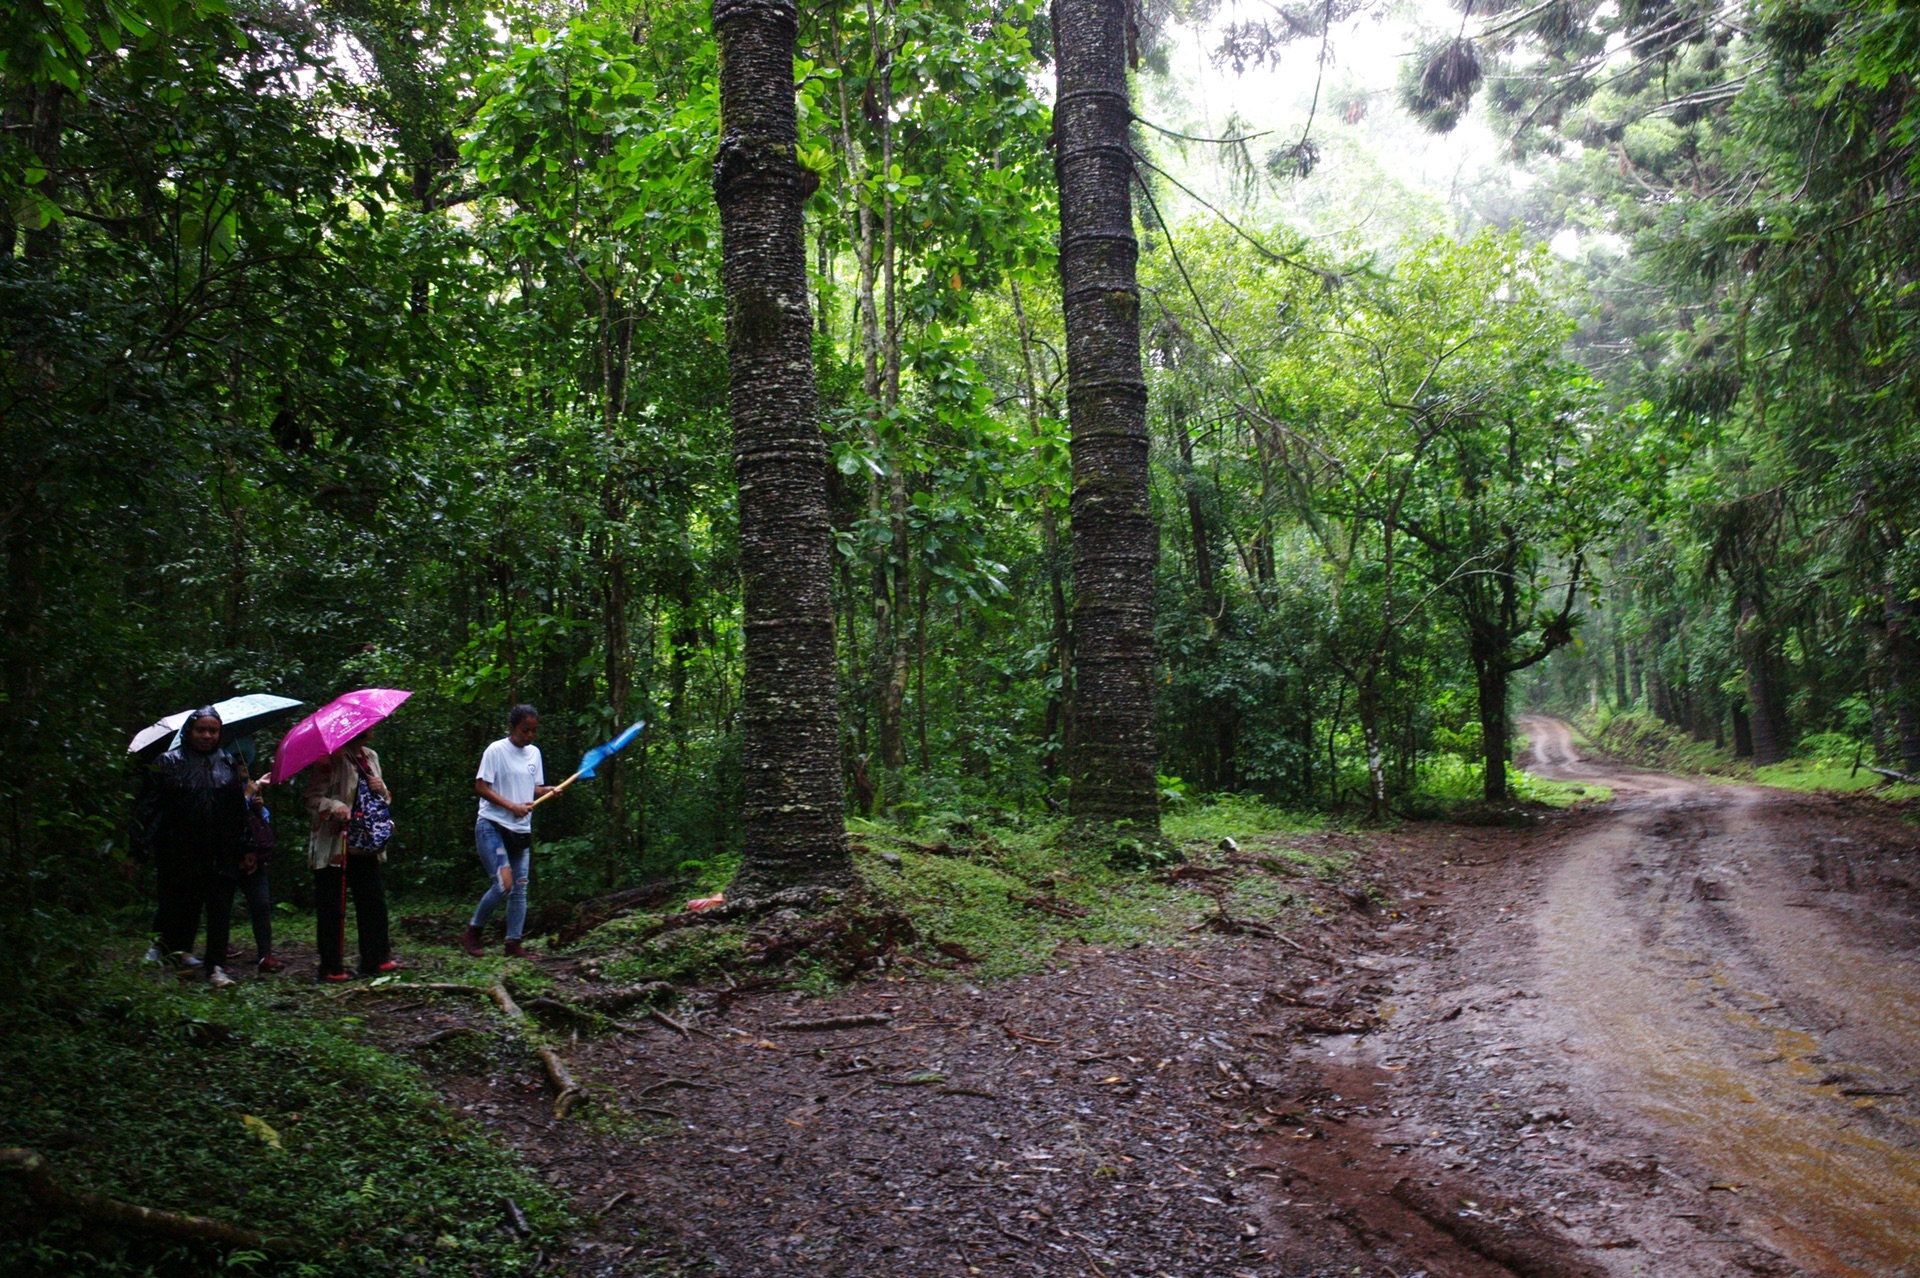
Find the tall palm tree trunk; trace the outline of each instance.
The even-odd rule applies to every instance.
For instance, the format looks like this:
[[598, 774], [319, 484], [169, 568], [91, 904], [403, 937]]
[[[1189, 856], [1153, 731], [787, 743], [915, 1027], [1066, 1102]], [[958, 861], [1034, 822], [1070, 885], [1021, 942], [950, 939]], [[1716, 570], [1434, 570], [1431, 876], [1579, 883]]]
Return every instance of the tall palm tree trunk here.
[[1124, 0], [1059, 0], [1054, 10], [1056, 55], [1055, 158], [1061, 206], [1061, 272], [1067, 353], [1072, 472], [1071, 512], [1074, 676], [1069, 811], [1076, 820], [1102, 823], [1129, 821], [1157, 830], [1153, 599], [1158, 540], [1148, 501], [1147, 393], [1140, 360], [1137, 249], [1131, 209], [1130, 107], [1126, 75], [1127, 7]]
[[741, 709], [745, 858], [735, 889], [748, 893], [797, 884], [846, 884], [852, 876], [844, 830], [824, 442], [818, 428], [801, 208], [819, 180], [797, 162], [793, 59], [797, 22], [793, 0], [715, 0], [712, 17], [720, 52], [721, 138], [714, 183], [721, 217], [735, 473], [739, 493], [746, 657]]

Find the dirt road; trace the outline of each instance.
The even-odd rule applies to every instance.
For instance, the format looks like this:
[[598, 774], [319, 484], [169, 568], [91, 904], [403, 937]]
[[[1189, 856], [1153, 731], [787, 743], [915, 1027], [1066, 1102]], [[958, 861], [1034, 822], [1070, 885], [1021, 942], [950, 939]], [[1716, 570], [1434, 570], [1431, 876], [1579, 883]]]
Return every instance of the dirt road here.
[[[746, 987], [697, 1001], [692, 1028], [578, 1039], [567, 1050], [611, 1118], [554, 1123], [544, 1088], [507, 1054], [478, 1074], [449, 1056], [440, 1087], [573, 1197], [585, 1225], [542, 1272], [581, 1275], [1097, 1275], [1101, 1278], [1502, 1278], [1726, 1278], [1750, 1274], [1920, 1277], [1920, 839], [1898, 813], [1863, 803], [1679, 779], [1584, 761], [1557, 720], [1527, 719], [1536, 770], [1613, 787], [1611, 802], [1486, 826], [1412, 822], [1390, 830], [1259, 836], [1215, 853], [1204, 875], [1275, 874], [1261, 844], [1355, 858], [1340, 881], [1299, 872], [1287, 935], [1258, 928], [1176, 949], [1063, 946], [1045, 971], [999, 986], [875, 972], [826, 1002]], [[474, 1014], [466, 1002], [398, 1011], [374, 1030], [403, 1048]], [[575, 960], [546, 961], [559, 993], [586, 992]], [[796, 1032], [790, 1017], [863, 1016], [835, 1033]]]
[[[1563, 722], [1531, 717], [1532, 768], [1551, 776], [1604, 783], [1617, 795], [1604, 814], [1521, 874], [1484, 879], [1479, 928], [1424, 983], [1459, 977], [1463, 987], [1444, 996], [1474, 1010], [1443, 1046], [1501, 1075], [1522, 1104], [1558, 1091], [1573, 1130], [1588, 1127], [1586, 1156], [1567, 1161], [1575, 1172], [1614, 1167], [1614, 1179], [1657, 1189], [1590, 1208], [1571, 1231], [1618, 1273], [1689, 1275], [1761, 1269], [1840, 1275], [1920, 1275], [1920, 1116], [1912, 1090], [1920, 1080], [1920, 981], [1908, 831], [1851, 817], [1837, 805], [1755, 788], [1692, 781], [1582, 761]], [[1370, 1050], [1393, 1050], [1391, 1035]]]

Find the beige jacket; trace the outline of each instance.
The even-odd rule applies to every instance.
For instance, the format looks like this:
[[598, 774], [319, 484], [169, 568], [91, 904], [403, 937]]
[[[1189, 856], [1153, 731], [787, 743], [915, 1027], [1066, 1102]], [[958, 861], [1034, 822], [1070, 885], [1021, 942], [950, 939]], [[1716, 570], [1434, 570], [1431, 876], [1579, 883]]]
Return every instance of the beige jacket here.
[[[377, 753], [371, 749], [354, 749], [350, 747], [334, 753], [308, 769], [304, 792], [305, 805], [312, 817], [309, 844], [309, 864], [314, 870], [344, 864], [344, 835], [358, 789], [360, 772], [350, 755], [364, 760], [371, 790], [391, 800], [382, 778]], [[382, 849], [378, 855], [383, 862], [386, 852]]]

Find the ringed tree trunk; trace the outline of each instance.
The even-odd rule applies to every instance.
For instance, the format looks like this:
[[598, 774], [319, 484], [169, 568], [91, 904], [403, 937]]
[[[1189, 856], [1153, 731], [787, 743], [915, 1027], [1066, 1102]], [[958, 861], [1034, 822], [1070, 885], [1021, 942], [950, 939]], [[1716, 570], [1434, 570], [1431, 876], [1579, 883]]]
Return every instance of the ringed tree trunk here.
[[802, 208], [819, 179], [798, 164], [793, 62], [797, 22], [794, 0], [715, 0], [712, 24], [718, 43], [722, 135], [714, 171], [722, 231], [734, 461], [741, 517], [745, 674], [741, 703], [744, 859], [735, 890], [749, 895], [793, 885], [850, 884], [853, 873], [844, 828], [824, 439], [818, 431]]
[[1055, 157], [1061, 212], [1060, 268], [1066, 336], [1072, 485], [1070, 499], [1074, 673], [1071, 716], [1069, 813], [1079, 823], [1131, 822], [1158, 831], [1153, 590], [1159, 543], [1148, 500], [1147, 391], [1140, 358], [1137, 250], [1131, 207], [1130, 106], [1126, 76], [1128, 8], [1124, 0], [1059, 0], [1054, 9], [1056, 54]]

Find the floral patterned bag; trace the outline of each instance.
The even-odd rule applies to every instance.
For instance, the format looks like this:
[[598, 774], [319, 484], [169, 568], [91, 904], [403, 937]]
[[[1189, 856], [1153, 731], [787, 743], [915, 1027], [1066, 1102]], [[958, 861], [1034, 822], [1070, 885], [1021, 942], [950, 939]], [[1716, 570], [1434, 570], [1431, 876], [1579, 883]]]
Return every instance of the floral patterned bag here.
[[392, 836], [394, 825], [389, 801], [372, 790], [363, 774], [359, 779], [357, 793], [345, 837], [346, 846], [351, 851], [366, 854], [381, 852]]

